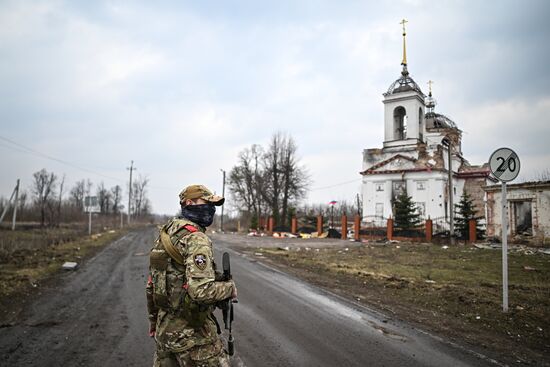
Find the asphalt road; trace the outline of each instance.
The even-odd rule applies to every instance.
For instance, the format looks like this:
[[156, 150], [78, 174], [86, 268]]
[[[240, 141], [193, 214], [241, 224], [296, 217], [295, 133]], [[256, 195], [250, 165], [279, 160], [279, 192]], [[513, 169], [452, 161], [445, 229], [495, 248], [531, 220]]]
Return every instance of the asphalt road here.
[[[398, 322], [386, 320], [384, 316], [319, 289], [231, 250], [231, 245], [218, 236], [215, 247], [218, 259], [223, 251], [228, 250], [232, 256], [232, 268], [239, 292], [239, 302], [235, 307], [234, 333], [237, 354], [233, 361], [234, 366], [262, 367], [277, 366], [482, 366], [493, 364], [466, 351]], [[46, 290], [22, 313], [22, 321], [15, 326], [0, 328], [0, 366], [151, 366], [154, 344], [147, 334], [146, 309], [144, 291], [148, 258], [144, 254], [148, 251], [154, 236], [154, 229], [150, 228], [130, 233], [107, 247], [75, 272], [64, 274], [57, 286]]]

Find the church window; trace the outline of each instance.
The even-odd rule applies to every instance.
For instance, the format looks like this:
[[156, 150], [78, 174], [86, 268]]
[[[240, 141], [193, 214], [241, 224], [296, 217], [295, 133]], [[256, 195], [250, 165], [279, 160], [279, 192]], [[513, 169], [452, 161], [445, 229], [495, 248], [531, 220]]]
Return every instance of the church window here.
[[401, 106], [394, 108], [394, 119], [395, 135], [395, 139], [398, 140], [406, 139], [407, 127], [407, 117], [405, 108]]
[[417, 202], [415, 203], [416, 205], [417, 211], [421, 218], [425, 218], [426, 211], [425, 206], [426, 206], [425, 202]]
[[375, 191], [380, 192], [384, 191], [384, 183], [375, 183]]
[[417, 181], [416, 183], [416, 187], [418, 191], [421, 191], [426, 189], [426, 181]]

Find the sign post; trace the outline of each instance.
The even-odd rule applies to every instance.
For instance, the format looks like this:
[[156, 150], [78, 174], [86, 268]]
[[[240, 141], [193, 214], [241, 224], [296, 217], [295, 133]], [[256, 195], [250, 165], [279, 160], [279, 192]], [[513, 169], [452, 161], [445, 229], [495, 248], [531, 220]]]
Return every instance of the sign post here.
[[508, 312], [508, 260], [507, 256], [508, 248], [507, 240], [508, 230], [507, 199], [506, 183], [513, 180], [518, 176], [520, 169], [520, 162], [519, 158], [515, 152], [508, 148], [499, 148], [490, 156], [489, 163], [491, 171], [496, 178], [501, 181], [501, 194], [502, 250], [502, 263], [503, 307], [503, 312]]
[[84, 207], [84, 211], [89, 213], [88, 230], [88, 234], [91, 235], [91, 233], [92, 213], [96, 213], [100, 212], [100, 205], [99, 207], [97, 196], [86, 196], [85, 198]]

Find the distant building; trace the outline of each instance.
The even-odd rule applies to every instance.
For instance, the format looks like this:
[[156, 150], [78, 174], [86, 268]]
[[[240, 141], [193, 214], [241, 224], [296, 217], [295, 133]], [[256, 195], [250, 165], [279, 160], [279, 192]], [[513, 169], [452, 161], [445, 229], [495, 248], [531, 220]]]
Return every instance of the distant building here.
[[[532, 237], [539, 243], [544, 243], [548, 244], [550, 241], [550, 181], [544, 181], [540, 182], [529, 182], [507, 185], [507, 195], [508, 211], [507, 215], [509, 224], [508, 234], [513, 237], [519, 236]], [[483, 188], [487, 195], [487, 235], [490, 237], [501, 237], [502, 230], [501, 189], [501, 185], [491, 185]]]
[[[462, 132], [452, 120], [444, 115], [434, 111], [436, 103], [431, 91], [431, 81], [429, 96], [424, 95], [420, 87], [409, 74], [407, 67], [405, 40], [405, 29], [403, 29], [403, 56], [401, 76], [393, 82], [384, 94], [384, 135], [383, 148], [364, 149], [362, 171], [363, 221], [383, 223], [385, 219], [393, 215], [393, 201], [402, 191], [406, 191], [416, 204], [419, 212], [423, 217], [448, 222], [451, 211], [448, 194], [448, 169], [452, 170], [452, 192], [454, 204], [458, 202], [465, 189], [473, 198], [479, 215], [484, 216], [484, 192], [482, 187], [488, 185], [490, 171], [487, 164], [480, 166], [472, 166], [463, 156], [461, 144]], [[448, 149], [451, 149], [451, 163], [448, 162]]]

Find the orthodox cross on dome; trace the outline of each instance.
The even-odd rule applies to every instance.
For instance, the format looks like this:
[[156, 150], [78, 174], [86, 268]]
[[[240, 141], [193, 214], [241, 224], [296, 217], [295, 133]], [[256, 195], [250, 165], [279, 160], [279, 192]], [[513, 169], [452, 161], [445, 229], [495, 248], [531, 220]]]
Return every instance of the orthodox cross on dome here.
[[401, 24], [403, 28], [403, 34], [402, 32], [403, 38], [403, 57], [401, 65], [403, 65], [403, 73], [407, 72], [408, 75], [407, 68], [406, 48], [406, 32], [405, 25], [409, 22], [405, 19], [404, 19], [398, 24]]
[[432, 94], [432, 84], [433, 84], [435, 83], [431, 80], [430, 79], [427, 83], [429, 86], [429, 95], [431, 98]]

